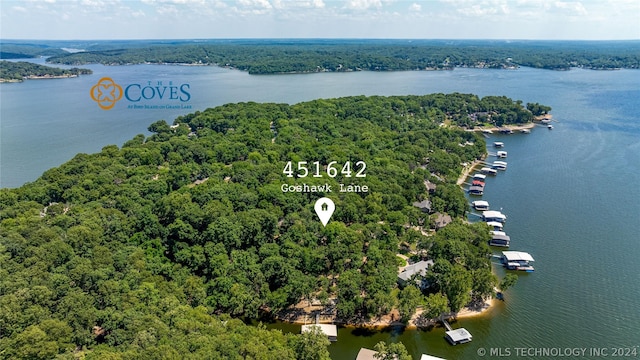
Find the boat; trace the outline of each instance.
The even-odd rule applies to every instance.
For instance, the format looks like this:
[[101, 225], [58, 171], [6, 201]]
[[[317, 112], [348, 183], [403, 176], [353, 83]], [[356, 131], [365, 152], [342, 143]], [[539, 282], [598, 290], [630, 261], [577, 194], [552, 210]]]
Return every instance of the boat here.
[[490, 246], [509, 247], [510, 243], [510, 238], [505, 232], [501, 231], [492, 231], [491, 233], [492, 237], [489, 243]]
[[513, 134], [513, 131], [512, 130], [507, 128], [502, 128], [504, 129], [500, 129], [500, 132], [504, 134]]
[[534, 261], [533, 257], [529, 253], [517, 251], [503, 251], [502, 261], [504, 266], [509, 270], [516, 270], [520, 271], [533, 272], [534, 270], [533, 266], [530, 263]]
[[530, 129], [521, 129], [521, 133], [528, 134], [532, 133], [531, 132]]
[[553, 125], [549, 124], [548, 126], [547, 124], [547, 128], [550, 130], [554, 129], [553, 128]]
[[464, 328], [454, 329], [456, 330], [445, 331], [445, 338], [453, 345], [461, 344], [466, 343], [472, 341], [472, 335]]
[[481, 132], [485, 134], [493, 134], [492, 130], [488, 129], [482, 129]]
[[488, 221], [487, 224], [489, 226], [494, 230], [492, 231], [502, 231], [503, 229], [503, 224], [500, 222], [492, 221]]
[[507, 151], [497, 151], [496, 156], [499, 158], [507, 158]]
[[476, 210], [480, 211], [484, 211], [489, 210], [489, 203], [486, 201], [480, 200], [476, 200], [478, 201], [474, 201], [471, 203], [473, 208]]
[[495, 142], [493, 143], [494, 147], [495, 147], [499, 148], [504, 147], [504, 143], [502, 142]]
[[337, 331], [337, 325], [333, 324], [312, 324], [308, 325], [302, 325], [301, 329], [301, 333], [305, 333], [315, 331], [319, 331], [325, 335], [329, 340], [329, 341], [333, 342], [337, 341], [338, 332]]
[[485, 174], [492, 175], [497, 175], [497, 170], [492, 168], [487, 167], [483, 167], [480, 171]]
[[472, 179], [484, 182], [486, 178], [486, 175], [478, 173], [477, 173], [473, 175]]
[[489, 211], [485, 211], [482, 213], [483, 219], [483, 221], [488, 222], [497, 222], [504, 223], [506, 220], [506, 215], [502, 214], [500, 211], [496, 211], [488, 210]]
[[501, 161], [494, 161], [492, 167], [497, 170], [506, 170], [507, 168], [507, 162]]
[[475, 186], [471, 186], [468, 191], [470, 195], [481, 195], [483, 194], [484, 186], [483, 186], [473, 185]]
[[479, 180], [473, 180], [472, 182], [472, 186], [479, 186], [484, 187], [485, 185], [485, 183], [483, 181]]

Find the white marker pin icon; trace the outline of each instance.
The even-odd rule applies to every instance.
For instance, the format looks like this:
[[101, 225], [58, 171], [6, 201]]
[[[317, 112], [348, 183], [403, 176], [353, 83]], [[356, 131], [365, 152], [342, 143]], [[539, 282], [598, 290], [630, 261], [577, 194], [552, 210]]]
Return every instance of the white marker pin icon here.
[[326, 226], [332, 215], [335, 209], [335, 205], [333, 201], [328, 198], [324, 197], [317, 200], [314, 206], [314, 208], [323, 226]]

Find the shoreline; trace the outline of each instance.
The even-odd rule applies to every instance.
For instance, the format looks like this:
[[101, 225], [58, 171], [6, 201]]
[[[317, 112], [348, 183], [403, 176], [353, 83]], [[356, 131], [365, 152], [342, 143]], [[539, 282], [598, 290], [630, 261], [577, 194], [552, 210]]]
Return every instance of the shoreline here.
[[475, 160], [464, 168], [462, 173], [458, 178], [456, 182], [456, 185], [460, 186], [461, 185], [465, 183], [463, 182], [467, 179], [477, 166], [483, 163], [486, 157], [486, 153], [482, 159], [478, 160], [478, 159]]
[[[400, 315], [397, 309], [393, 309], [391, 312], [368, 321], [354, 322], [349, 322], [341, 320], [334, 314], [319, 315], [317, 323], [322, 324], [335, 324], [343, 327], [371, 329], [381, 330], [390, 327], [403, 327], [410, 330], [415, 330], [421, 328], [426, 328], [437, 325], [439, 321], [434, 321], [430, 320], [426, 321], [419, 319], [424, 310], [419, 307], [414, 313], [406, 324], [398, 320]], [[278, 314], [272, 314], [274, 320], [296, 325], [304, 325], [316, 323], [316, 314], [322, 312], [323, 307], [318, 305], [306, 306], [300, 308], [298, 304], [293, 308]], [[471, 307], [463, 307], [456, 315], [451, 314], [448, 318], [463, 319], [467, 319], [487, 315], [496, 305], [499, 301], [496, 297], [491, 297], [483, 302], [482, 305], [475, 305]]]
[[[466, 131], [481, 132], [486, 131], [499, 132], [506, 129], [512, 131], [529, 130], [535, 127], [537, 122], [541, 121], [544, 118], [536, 119], [534, 121], [523, 124], [519, 124], [505, 125], [501, 127], [494, 126], [492, 127], [475, 127], [472, 129]], [[550, 119], [550, 114], [549, 117]]]

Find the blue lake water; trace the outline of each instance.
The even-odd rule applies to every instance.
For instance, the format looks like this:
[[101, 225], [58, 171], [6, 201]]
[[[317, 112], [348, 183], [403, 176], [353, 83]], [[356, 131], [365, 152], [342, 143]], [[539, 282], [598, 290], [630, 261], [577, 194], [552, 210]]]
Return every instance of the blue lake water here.
[[[487, 142], [503, 141], [508, 152], [508, 171], [488, 179], [483, 199], [509, 216], [504, 230], [512, 237], [511, 249], [530, 252], [536, 260], [536, 273], [521, 276], [517, 285], [506, 293], [506, 299], [485, 316], [461, 320], [454, 325], [467, 328], [474, 336], [473, 343], [452, 347], [443, 340], [444, 330], [365, 333], [351, 329], [340, 329], [339, 341], [330, 347], [334, 359], [354, 359], [359, 347], [371, 347], [379, 340], [403, 341], [416, 358], [421, 352], [448, 358], [476, 358], [480, 348], [516, 352], [515, 348], [590, 348], [635, 347], [640, 351], [640, 121], [640, 70], [604, 71], [574, 70], [562, 72], [523, 68], [514, 71], [469, 69], [435, 72], [369, 72], [258, 76], [222, 68], [151, 65], [116, 66], [89, 65], [95, 74], [72, 79], [27, 81], [19, 84], [0, 84], [0, 187], [15, 187], [35, 179], [46, 169], [59, 165], [80, 152], [92, 153], [109, 144], [120, 145], [137, 134], [145, 133], [149, 124], [159, 119], [171, 122], [177, 115], [231, 102], [251, 101], [295, 103], [306, 100], [354, 95], [396, 95], [461, 92], [484, 95], [504, 95], [527, 102], [538, 102], [553, 107], [554, 131], [538, 126], [528, 135], [492, 136]], [[151, 81], [190, 83], [190, 110], [132, 110], [122, 100], [110, 111], [101, 110], [89, 96], [90, 88], [104, 75], [122, 84]], [[284, 325], [285, 330], [295, 331], [300, 329]], [[485, 358], [499, 357], [488, 353]]]

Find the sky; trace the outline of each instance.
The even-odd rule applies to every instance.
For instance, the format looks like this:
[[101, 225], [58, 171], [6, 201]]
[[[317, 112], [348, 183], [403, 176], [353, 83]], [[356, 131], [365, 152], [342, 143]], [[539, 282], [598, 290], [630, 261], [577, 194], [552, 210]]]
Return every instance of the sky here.
[[380, 0], [141, 0], [0, 0], [0, 39], [80, 40], [117, 39], [195, 39], [240, 38], [347, 38], [410, 39], [532, 39], [555, 40], [613, 40], [640, 39], [640, 0], [561, 1], [551, 0], [439, 0], [417, 1]]

